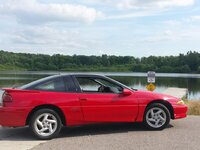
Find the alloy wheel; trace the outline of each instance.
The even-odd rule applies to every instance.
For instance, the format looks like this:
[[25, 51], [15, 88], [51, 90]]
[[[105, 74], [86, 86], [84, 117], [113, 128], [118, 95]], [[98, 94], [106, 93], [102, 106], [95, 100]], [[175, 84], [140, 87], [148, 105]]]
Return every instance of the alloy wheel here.
[[44, 113], [40, 115], [35, 119], [34, 125], [35, 131], [36, 131], [38, 135], [43, 136], [49, 136], [53, 134], [56, 130], [58, 126], [58, 122], [56, 118], [53, 114], [48, 113]]
[[154, 107], [150, 109], [149, 109], [147, 113], [146, 114], [146, 121], [148, 124], [150, 126], [154, 128], [159, 128], [163, 126], [166, 122], [167, 118], [167, 116], [164, 110], [158, 107]]

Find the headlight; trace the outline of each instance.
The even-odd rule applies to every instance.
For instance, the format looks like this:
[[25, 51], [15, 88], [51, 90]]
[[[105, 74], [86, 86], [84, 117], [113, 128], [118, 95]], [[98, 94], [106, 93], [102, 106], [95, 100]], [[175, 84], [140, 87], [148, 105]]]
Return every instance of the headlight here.
[[178, 105], [182, 105], [185, 104], [183, 100], [181, 100], [177, 102]]

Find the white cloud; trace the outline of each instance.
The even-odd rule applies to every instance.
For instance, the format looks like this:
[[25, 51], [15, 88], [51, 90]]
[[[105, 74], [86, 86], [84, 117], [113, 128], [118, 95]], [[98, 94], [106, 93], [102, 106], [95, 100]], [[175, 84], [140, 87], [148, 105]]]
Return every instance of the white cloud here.
[[105, 19], [119, 19], [134, 18], [140, 17], [151, 16], [149, 15], [153, 16], [158, 14], [160, 12], [156, 11], [158, 12], [154, 11], [140, 11], [138, 12], [126, 13], [117, 15], [109, 16], [102, 18]]
[[37, 0], [1, 0], [0, 7], [0, 13], [6, 15], [12, 15], [16, 16], [18, 20], [28, 23], [38, 23], [44, 22], [65, 21], [76, 21], [81, 22], [92, 23], [97, 17], [102, 15], [102, 13], [97, 11], [96, 9], [87, 7], [83, 5], [74, 4], [70, 4], [64, 3], [65, 4], [53, 3], [42, 3]]
[[154, 35], [149, 36], [144, 39], [145, 42], [156, 42], [154, 43], [164, 42], [168, 43], [169, 42], [173, 42], [188, 41], [186, 42], [190, 41], [194, 41], [200, 38], [200, 29], [196, 28], [194, 28], [184, 29], [184, 33], [182, 28], [178, 29], [166, 30], [164, 31], [155, 33]]
[[47, 46], [47, 45], [53, 48], [59, 47], [66, 48], [70, 47], [73, 48], [83, 48], [86, 46], [83, 44], [81, 44], [80, 33], [76, 30], [60, 30], [45, 26], [44, 27], [38, 26], [39, 27], [33, 26], [35, 27], [26, 27], [17, 31], [10, 33], [12, 43], [19, 44], [31, 45], [44, 46], [44, 45]]
[[[172, 8], [178, 7], [182, 7], [191, 6], [195, 3], [195, 0], [114, 0], [116, 1], [110, 0], [83, 0], [83, 2], [85, 2], [90, 3], [94, 5], [95, 4], [99, 6], [103, 6], [103, 8], [107, 7], [110, 8], [111, 11], [108, 11], [106, 16], [101, 17], [101, 19], [121, 19], [128, 18], [141, 17], [148, 16], [159, 15], [163, 12], [168, 10]], [[115, 13], [112, 14], [113, 10]]]
[[127, 9], [142, 9], [140, 8], [147, 9], [164, 9], [173, 7], [188, 6], [192, 5], [194, 4], [194, 0], [124, 0], [120, 2], [116, 5], [120, 8]]
[[192, 16], [191, 19], [193, 21], [200, 21], [200, 16]]
[[97, 4], [112, 5], [121, 9], [161, 9], [159, 8], [163, 9], [167, 8], [174, 7], [188, 6], [193, 5], [195, 0], [114, 0], [116, 1], [110, 0], [84, 0], [82, 1], [87, 1], [91, 3], [95, 3], [96, 2]]
[[[95, 54], [99, 54], [99, 51], [94, 48], [98, 48], [101, 44], [97, 38], [90, 33], [88, 34], [84, 33], [80, 30], [76, 28], [66, 29], [58, 29], [48, 26], [24, 26], [14, 30], [5, 32], [2, 34], [0, 34], [0, 37], [1, 49], [10, 50], [17, 52], [43, 53], [46, 54], [71, 54], [69, 55], [77, 54], [88, 55]], [[1, 42], [1, 38], [2, 40], [3, 38], [2, 43]], [[92, 51], [90, 50], [93, 49]]]
[[[0, 0], [0, 14], [16, 16], [17, 20], [23, 22], [23, 23], [36, 24], [54, 22], [83, 22], [90, 23], [94, 22], [97, 18], [102, 19], [119, 19], [135, 17], [149, 16], [157, 14], [169, 8], [174, 7], [189, 6], [194, 4], [194, 0], [115, 0], [117, 1], [109, 0], [83, 0], [81, 4], [79, 3], [74, 3], [70, 0], [71, 4], [67, 3], [43, 3], [38, 0]], [[89, 4], [95, 4], [95, 2], [98, 6], [103, 5], [107, 8], [115, 10], [115, 14], [108, 14], [111, 13], [106, 11], [107, 15], [105, 15], [100, 11], [98, 11], [94, 8], [89, 7], [86, 5], [93, 6]], [[125, 10], [133, 10], [133, 12]], [[101, 9], [101, 7], [98, 8]]]
[[[182, 49], [183, 46], [186, 49], [199, 49], [199, 44], [198, 39], [200, 39], [199, 21], [199, 2], [192, 6], [195, 0], [0, 0], [0, 17], [1, 21], [0, 28], [0, 49], [11, 50], [19, 52], [24, 52], [52, 54], [58, 53], [63, 54], [79, 54], [92, 55], [108, 53], [106, 54], [127, 55], [146, 55], [144, 49]], [[86, 24], [96, 21], [94, 20], [99, 20], [90, 25]], [[134, 48], [137, 53], [132, 53]], [[137, 17], [142, 19], [131, 19]], [[158, 55], [163, 53], [158, 51]], [[184, 8], [188, 5], [188, 9]], [[107, 14], [104, 16], [101, 14]], [[151, 16], [158, 15], [155, 17]]]
[[166, 25], [173, 26], [178, 26], [182, 24], [182, 22], [181, 21], [173, 20], [168, 20], [164, 22]]

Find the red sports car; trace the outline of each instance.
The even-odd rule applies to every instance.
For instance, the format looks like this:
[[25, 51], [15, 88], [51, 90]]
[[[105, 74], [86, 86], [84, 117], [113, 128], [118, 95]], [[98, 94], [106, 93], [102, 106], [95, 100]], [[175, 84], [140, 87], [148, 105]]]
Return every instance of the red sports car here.
[[66, 75], [57, 75], [48, 77], [38, 80], [17, 88], [9, 88], [3, 89], [4, 91], [0, 105], [0, 125], [10, 127], [17, 127], [29, 125], [30, 128], [34, 135], [40, 139], [50, 139], [58, 135], [62, 126], [72, 126], [95, 123], [118, 122], [143, 122], [147, 128], [157, 130], [164, 129], [169, 123], [171, 119], [186, 118], [187, 106], [181, 100], [171, 96], [151, 92], [135, 90], [128, 87], [110, 78], [104, 76], [87, 74], [68, 74]]

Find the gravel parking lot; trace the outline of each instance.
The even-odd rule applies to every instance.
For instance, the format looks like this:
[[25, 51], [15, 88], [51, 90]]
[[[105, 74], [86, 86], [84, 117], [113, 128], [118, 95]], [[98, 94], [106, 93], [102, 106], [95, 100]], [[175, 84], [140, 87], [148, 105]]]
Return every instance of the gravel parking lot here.
[[139, 124], [123, 123], [124, 124], [95, 125], [81, 126], [83, 127], [65, 128], [63, 129], [61, 135], [56, 139], [51, 140], [46, 142], [44, 141], [38, 141], [33, 138], [30, 134], [28, 128], [10, 129], [0, 129], [0, 149], [6, 150], [9, 149], [19, 149], [23, 150], [32, 148], [32, 150], [60, 150], [85, 150], [131, 150], [135, 149], [142, 150], [166, 150], [170, 149], [183, 150], [195, 150], [200, 149], [200, 116], [189, 116], [188, 118], [174, 121], [171, 121], [170, 126], [166, 129], [162, 131], [148, 131]]

